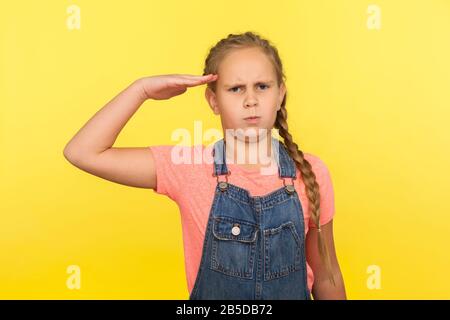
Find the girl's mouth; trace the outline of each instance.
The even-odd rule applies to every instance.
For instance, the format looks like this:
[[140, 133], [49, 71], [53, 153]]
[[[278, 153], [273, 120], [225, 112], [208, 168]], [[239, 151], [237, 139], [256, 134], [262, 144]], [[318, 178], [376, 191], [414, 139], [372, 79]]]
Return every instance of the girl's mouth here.
[[261, 117], [255, 116], [250, 116], [252, 117], [247, 117], [243, 119], [248, 123], [255, 123], [259, 122], [260, 118]]

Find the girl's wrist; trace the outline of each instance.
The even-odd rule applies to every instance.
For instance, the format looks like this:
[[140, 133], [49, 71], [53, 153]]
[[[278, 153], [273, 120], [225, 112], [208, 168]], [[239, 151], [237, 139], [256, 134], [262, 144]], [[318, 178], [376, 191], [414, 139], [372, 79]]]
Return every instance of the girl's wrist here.
[[135, 89], [137, 93], [138, 93], [141, 100], [143, 102], [149, 99], [151, 99], [151, 97], [149, 97], [145, 89], [144, 82], [144, 78], [140, 78], [136, 80], [135, 80], [132, 85]]

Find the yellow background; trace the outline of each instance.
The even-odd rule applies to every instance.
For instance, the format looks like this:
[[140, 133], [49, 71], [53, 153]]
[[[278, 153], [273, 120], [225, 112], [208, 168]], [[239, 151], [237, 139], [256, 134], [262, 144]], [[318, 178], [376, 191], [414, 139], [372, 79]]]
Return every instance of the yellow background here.
[[[450, 299], [450, 259], [448, 248], [450, 243], [449, 152], [450, 128], [450, 1], [326, 1], [54, 1], [3, 2], [0, 12], [1, 53], [0, 64], [0, 168], [1, 172], [0, 231], [0, 298], [110, 299], [188, 299], [178, 206], [169, 199], [150, 190], [124, 186], [87, 174], [68, 163], [63, 156], [63, 147], [83, 124], [110, 99], [139, 77], [172, 73], [201, 74], [208, 48], [230, 33], [255, 31], [272, 41], [279, 50], [287, 74], [289, 125], [295, 140], [303, 151], [318, 155], [328, 166], [332, 175], [336, 198], [335, 241], [349, 299]], [[144, 146], [175, 143], [169, 139], [174, 129], [187, 128], [193, 133], [193, 121], [203, 121], [203, 129], [220, 128], [220, 119], [212, 114], [204, 98], [203, 86], [188, 89], [185, 94], [166, 101], [146, 101], [121, 132], [114, 146]], [[72, 3], [80, 7], [82, 29], [69, 31], [67, 9]], [[372, 3], [381, 8], [381, 30], [367, 28], [368, 8]], [[81, 267], [81, 288], [70, 290], [66, 284], [70, 264]], [[381, 289], [369, 290], [367, 268], [372, 265], [381, 267]]]

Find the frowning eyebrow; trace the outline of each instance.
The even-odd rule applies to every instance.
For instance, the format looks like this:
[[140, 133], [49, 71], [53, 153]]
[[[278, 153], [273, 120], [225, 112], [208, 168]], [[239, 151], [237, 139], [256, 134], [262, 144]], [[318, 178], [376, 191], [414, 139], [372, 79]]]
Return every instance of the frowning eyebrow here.
[[[237, 83], [233, 84], [225, 84], [224, 87], [227, 88], [240, 87], [245, 86], [245, 84]], [[276, 82], [272, 80], [270, 81], [259, 81], [253, 84], [256, 84], [254, 85], [265, 84], [273, 84]]]

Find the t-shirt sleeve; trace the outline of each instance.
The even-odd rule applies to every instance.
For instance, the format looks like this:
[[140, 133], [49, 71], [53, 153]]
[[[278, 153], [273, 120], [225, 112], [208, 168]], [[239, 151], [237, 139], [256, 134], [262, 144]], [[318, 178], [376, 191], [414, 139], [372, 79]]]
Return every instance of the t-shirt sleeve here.
[[157, 145], [155, 146], [150, 146], [153, 156], [155, 164], [156, 176], [156, 186], [154, 190], [156, 193], [167, 196], [173, 200], [176, 200], [176, 197], [179, 191], [180, 185], [181, 174], [180, 170], [177, 170], [177, 166], [172, 160], [172, 156], [171, 156], [173, 145]]
[[[334, 216], [335, 212], [334, 191], [330, 172], [327, 167], [325, 163], [319, 158], [315, 156], [315, 161], [311, 164], [314, 172], [316, 176], [316, 179], [319, 185], [320, 195], [320, 221], [321, 225], [324, 225], [332, 220]], [[309, 221], [309, 226], [313, 228], [317, 227], [311, 218]]]
[[165, 195], [175, 201], [177, 201], [184, 191], [198, 179], [198, 173], [193, 163], [193, 152], [201, 152], [201, 146], [193, 147], [189, 146], [169, 145], [155, 145], [148, 147], [151, 149], [155, 163], [156, 177], [156, 186], [154, 190], [157, 194]]

